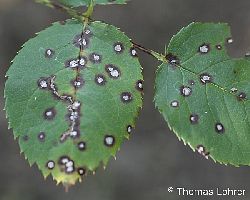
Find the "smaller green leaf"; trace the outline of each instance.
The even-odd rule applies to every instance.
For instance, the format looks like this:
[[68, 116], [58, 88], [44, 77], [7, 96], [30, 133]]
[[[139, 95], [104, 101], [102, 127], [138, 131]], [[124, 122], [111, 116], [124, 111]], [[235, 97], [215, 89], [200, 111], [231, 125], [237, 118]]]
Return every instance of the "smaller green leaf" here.
[[[63, 3], [65, 5], [75, 7], [86, 6], [90, 5], [91, 1], [92, 0], [59, 0], [59, 2]], [[126, 0], [94, 0], [94, 4], [99, 4], [103, 5], [112, 4], [125, 4], [126, 2]]]
[[155, 102], [159, 110], [163, 115], [169, 126], [179, 138], [199, 153], [207, 158], [210, 157], [219, 163], [230, 164], [237, 166], [242, 165], [250, 165], [250, 103], [249, 99], [250, 95], [250, 64], [249, 60], [244, 58], [238, 59], [234, 59], [229, 56], [225, 45], [232, 42], [229, 25], [225, 24], [201, 23], [193, 23], [184, 28], [176, 35], [172, 39], [166, 51], [166, 56], [167, 62], [163, 63], [157, 71]]

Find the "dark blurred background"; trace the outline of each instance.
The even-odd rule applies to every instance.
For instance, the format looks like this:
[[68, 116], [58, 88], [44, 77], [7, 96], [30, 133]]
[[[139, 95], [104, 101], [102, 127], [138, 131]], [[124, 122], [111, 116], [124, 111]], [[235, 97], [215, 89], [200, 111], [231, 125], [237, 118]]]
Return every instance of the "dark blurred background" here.
[[[250, 199], [250, 167], [243, 167], [237, 168], [215, 164], [212, 160], [207, 160], [192, 152], [189, 147], [183, 145], [174, 134], [170, 132], [162, 117], [156, 110], [153, 103], [153, 86], [155, 69], [158, 64], [155, 60], [147, 55], [140, 53], [141, 63], [144, 67], [145, 85], [145, 93], [144, 108], [138, 121], [137, 127], [130, 140], [125, 142], [117, 156], [117, 161], [112, 160], [105, 171], [101, 169], [93, 176], [88, 176], [83, 183], [77, 185], [65, 193], [63, 186], [56, 186], [50, 177], [45, 181], [36, 167], [30, 168], [23, 155], [20, 156], [18, 144], [13, 138], [11, 129], [9, 131], [4, 111], [0, 111], [0, 200], [67, 200], [83, 199], [88, 200], [149, 200], [206, 199], [205, 197], [194, 197], [190, 198], [177, 196], [176, 192], [168, 193], [168, 186], [201, 189], [213, 189], [217, 187], [223, 188], [244, 189], [248, 190], [245, 197], [211, 197], [207, 199]], [[244, 56], [245, 52], [250, 50], [250, 0], [245, 0], [135, 0], [131, 0], [126, 6], [117, 5], [111, 6], [97, 6], [93, 18], [103, 20], [119, 27], [138, 43], [163, 53], [165, 45], [176, 32], [193, 21], [211, 22], [227, 22], [231, 25], [234, 41], [229, 50], [234, 57]], [[66, 14], [56, 11], [35, 3], [31, 0], [0, 0], [0, 88], [1, 92], [0, 101], [0, 110], [4, 109], [4, 100], [3, 95], [5, 75], [11, 61], [23, 43], [40, 31], [49, 26], [52, 22], [68, 18]]]

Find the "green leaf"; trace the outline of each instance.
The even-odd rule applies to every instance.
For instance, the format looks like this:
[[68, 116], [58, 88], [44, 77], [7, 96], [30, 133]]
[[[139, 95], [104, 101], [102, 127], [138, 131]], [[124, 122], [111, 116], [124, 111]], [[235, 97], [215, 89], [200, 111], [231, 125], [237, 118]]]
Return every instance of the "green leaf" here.
[[7, 73], [8, 78], [5, 89], [6, 109], [10, 125], [13, 129], [15, 138], [19, 138], [20, 148], [31, 165], [36, 163], [45, 177], [51, 174], [55, 180], [66, 185], [73, 184], [88, 171], [94, 171], [102, 164], [106, 166], [111, 156], [115, 156], [122, 143], [130, 134], [135, 125], [135, 120], [142, 106], [142, 76], [141, 69], [135, 49], [126, 35], [113, 26], [98, 22], [93, 22], [83, 28], [81, 24], [74, 20], [69, 20], [64, 24], [57, 23], [38, 34], [35, 38], [28, 41], [16, 57]]
[[226, 50], [226, 44], [231, 43], [230, 30], [228, 24], [196, 23], [192, 23], [173, 37], [166, 51], [167, 62], [162, 64], [157, 71], [155, 102], [159, 110], [163, 115], [169, 126], [173, 130], [176, 135], [193, 149], [207, 158], [210, 156], [214, 160], [226, 164], [231, 164], [237, 166], [250, 164], [250, 103], [249, 99], [250, 95], [250, 62], [244, 58], [236, 59], [230, 58]]
[[[58, 1], [68, 6], [77, 7], [83, 6], [87, 6], [90, 5], [91, 1], [92, 0], [60, 0]], [[125, 4], [126, 2], [126, 0], [94, 0], [94, 4], [99, 4], [103, 5], [112, 4]]]

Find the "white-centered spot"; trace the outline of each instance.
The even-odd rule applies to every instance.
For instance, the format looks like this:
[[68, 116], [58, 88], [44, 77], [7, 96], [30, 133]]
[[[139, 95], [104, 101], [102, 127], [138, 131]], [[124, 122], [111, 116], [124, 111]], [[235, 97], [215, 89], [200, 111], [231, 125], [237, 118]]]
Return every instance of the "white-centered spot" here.
[[105, 139], [105, 144], [109, 146], [112, 146], [114, 143], [114, 138], [111, 136], [106, 136]]
[[185, 87], [182, 87], [181, 92], [183, 96], [190, 96], [192, 92], [191, 88], [187, 87], [183, 86]]
[[52, 111], [48, 111], [45, 113], [47, 117], [49, 117], [53, 116], [53, 112]]
[[121, 52], [123, 48], [122, 48], [121, 44], [116, 44], [114, 48], [115, 51], [117, 52]]
[[98, 77], [97, 80], [98, 83], [101, 84], [105, 81], [104, 80], [102, 77]]
[[205, 44], [199, 47], [199, 51], [202, 53], [208, 53], [209, 51], [209, 46]]
[[127, 128], [127, 132], [130, 133], [132, 132], [132, 126], [129, 125]]
[[137, 51], [134, 49], [132, 49], [131, 52], [132, 56], [136, 56], [137, 55]]
[[171, 102], [171, 106], [175, 108], [179, 106], [179, 102], [175, 100]]
[[55, 167], [55, 163], [53, 161], [49, 161], [47, 164], [48, 169], [53, 169]]
[[74, 110], [79, 108], [81, 105], [82, 104], [78, 101], [75, 101], [73, 104], [72, 108], [74, 109]]
[[231, 92], [235, 93], [236, 91], [237, 93], [238, 89], [234, 87], [232, 89], [231, 87]]
[[72, 60], [71, 62], [70, 60], [69, 67], [72, 68], [76, 68], [78, 65], [78, 60]]
[[77, 60], [81, 66], [85, 66], [86, 62], [85, 58], [80, 58], [80, 60]]
[[48, 86], [48, 85], [47, 81], [43, 80], [42, 79], [39, 83], [41, 88], [47, 88]]
[[206, 83], [208, 83], [212, 81], [212, 77], [210, 75], [206, 74], [202, 74], [200, 78], [201, 82], [205, 84]]

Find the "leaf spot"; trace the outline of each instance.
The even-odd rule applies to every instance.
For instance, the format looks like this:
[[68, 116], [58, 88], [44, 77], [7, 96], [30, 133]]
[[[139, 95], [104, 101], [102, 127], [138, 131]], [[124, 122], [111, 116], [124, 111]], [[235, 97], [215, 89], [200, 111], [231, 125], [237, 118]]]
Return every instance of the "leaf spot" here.
[[95, 81], [97, 85], [101, 85], [101, 86], [106, 84], [106, 78], [103, 76], [105, 75], [99, 74], [95, 76]]
[[204, 73], [200, 75], [200, 80], [202, 84], [204, 84], [211, 83], [213, 79], [213, 77], [207, 73]]
[[44, 132], [40, 132], [38, 135], [38, 139], [40, 142], [44, 142], [46, 136]]
[[242, 92], [238, 95], [238, 100], [241, 101], [248, 99], [247, 98], [247, 97], [246, 93]]
[[216, 47], [218, 50], [222, 50], [222, 46], [220, 45], [216, 45]]
[[215, 130], [216, 132], [221, 134], [225, 132], [225, 128], [224, 128], [223, 124], [219, 123], [216, 123], [215, 126]]
[[232, 38], [228, 38], [227, 41], [228, 45], [229, 44], [233, 43], [233, 39]]
[[177, 108], [178, 106], [179, 108], [179, 102], [176, 100], [175, 100], [170, 103], [171, 107]]
[[93, 53], [89, 55], [89, 59], [92, 63], [97, 64], [97, 63], [101, 63], [102, 57], [102, 56], [96, 53]]
[[202, 44], [199, 48], [199, 52], [202, 54], [205, 54], [209, 52], [210, 50], [210, 45], [208, 44], [204, 44], [206, 43]]
[[143, 91], [143, 81], [142, 80], [138, 80], [136, 83], [136, 89], [140, 91]]
[[106, 136], [105, 136], [104, 140], [104, 144], [109, 147], [112, 147], [113, 146], [115, 142], [115, 138], [113, 136], [109, 135], [108, 135]]
[[122, 102], [127, 103], [131, 102], [133, 99], [132, 94], [128, 92], [124, 92], [121, 94], [121, 98]]
[[47, 120], [53, 120], [54, 119], [56, 114], [56, 110], [53, 108], [48, 108], [44, 113], [44, 118]]
[[55, 53], [52, 49], [47, 49], [45, 52], [45, 57], [48, 58], [52, 58]]
[[187, 97], [191, 95], [192, 93], [192, 89], [190, 87], [186, 86], [181, 86], [180, 88], [180, 92], [182, 96]]
[[129, 125], [128, 124], [127, 129], [128, 134], [130, 134], [131, 133], [133, 128], [131, 127], [133, 126]]
[[79, 147], [77, 148], [81, 151], [84, 151], [86, 148], [86, 143], [82, 141], [83, 142], [79, 142], [77, 146]]
[[111, 64], [109, 64], [105, 66], [105, 69], [107, 73], [108, 73], [110, 77], [116, 79], [120, 77], [120, 70], [118, 69], [119, 68]]
[[53, 161], [48, 161], [46, 165], [49, 170], [50, 170], [54, 169], [55, 165], [55, 162]]
[[199, 116], [197, 114], [194, 114], [190, 115], [190, 121], [192, 125], [193, 123], [193, 125], [198, 123], [199, 119]]
[[131, 48], [130, 51], [132, 57], [137, 57], [137, 55], [138, 57], [137, 52], [135, 48]]
[[205, 157], [207, 160], [209, 158], [209, 154], [211, 153], [207, 152], [206, 151], [206, 150], [204, 146], [202, 145], [198, 145], [197, 148], [197, 152], [201, 155]]
[[114, 44], [114, 49], [117, 54], [119, 54], [123, 52], [124, 51], [124, 47], [122, 43], [120, 42], [118, 42]]
[[83, 168], [78, 168], [78, 170], [77, 170], [79, 175], [82, 176], [84, 176], [86, 174], [86, 170]]
[[167, 54], [166, 57], [167, 61], [168, 59], [169, 64], [175, 65], [179, 65], [180, 63], [179, 57], [178, 59], [177, 56], [174, 55], [170, 53], [171, 54]]

